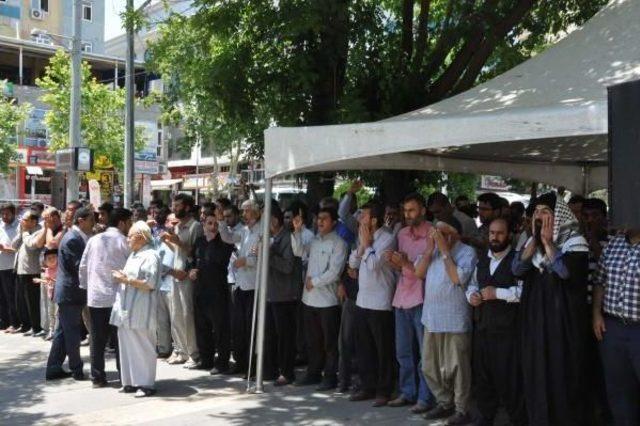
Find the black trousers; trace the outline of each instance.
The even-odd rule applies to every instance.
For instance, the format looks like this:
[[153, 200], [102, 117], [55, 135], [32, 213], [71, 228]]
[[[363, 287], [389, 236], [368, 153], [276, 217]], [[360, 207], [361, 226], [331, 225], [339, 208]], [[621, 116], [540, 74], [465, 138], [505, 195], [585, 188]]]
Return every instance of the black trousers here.
[[611, 317], [605, 317], [605, 324], [606, 330], [600, 347], [604, 368], [604, 374], [608, 399], [613, 416], [614, 424], [618, 426], [640, 425], [640, 322], [625, 325], [621, 320]]
[[265, 363], [266, 376], [275, 376], [282, 375], [290, 381], [295, 380], [294, 374], [296, 347], [296, 325], [298, 301], [289, 301], [287, 302], [267, 302], [266, 320]]
[[114, 336], [116, 344], [116, 362], [118, 371], [120, 370], [119, 355], [117, 344], [117, 328], [109, 323], [112, 308], [99, 308], [89, 307], [90, 321], [92, 331], [90, 335], [90, 348], [91, 376], [93, 381], [106, 381], [105, 364], [105, 348], [111, 337]]
[[232, 322], [233, 334], [233, 351], [234, 359], [238, 368], [244, 370], [248, 368], [249, 353], [250, 345], [254, 296], [254, 290], [245, 291], [238, 288], [234, 289], [233, 296]]
[[347, 298], [342, 305], [340, 323], [339, 346], [339, 375], [342, 386], [350, 386], [353, 374], [357, 371], [357, 353], [356, 348], [357, 344], [356, 335], [356, 307], [354, 299]]
[[40, 304], [40, 284], [34, 284], [33, 279], [39, 277], [39, 275], [18, 275], [18, 281], [27, 310], [29, 324], [34, 332], [39, 332], [43, 329], [41, 327]]
[[307, 344], [309, 352], [308, 357], [309, 361], [307, 371], [307, 376], [313, 378], [319, 378], [324, 370], [324, 380], [328, 382], [333, 382], [337, 381], [338, 362], [338, 339], [340, 324], [340, 310], [339, 306], [323, 308], [312, 307], [305, 305], [304, 323], [306, 330]]
[[300, 325], [296, 329], [296, 350], [298, 359], [306, 363], [308, 354], [307, 343], [305, 333], [305, 327], [302, 326], [304, 322], [304, 306], [303, 302], [298, 300], [296, 310], [296, 324]]
[[15, 292], [16, 290], [16, 276], [13, 270], [0, 270], [0, 294], [2, 294], [2, 298], [0, 303], [2, 303], [2, 321], [5, 326], [12, 326], [16, 328], [20, 327], [20, 322], [18, 318]]
[[52, 372], [57, 372], [61, 370], [66, 357], [68, 357], [69, 368], [73, 372], [78, 374], [82, 373], [83, 363], [80, 354], [80, 349], [81, 335], [83, 327], [82, 313], [83, 305], [74, 305], [60, 304], [58, 307], [58, 325], [54, 333], [52, 344], [47, 363], [47, 371]]
[[390, 397], [393, 390], [394, 380], [394, 372], [396, 368], [394, 344], [394, 318], [393, 311], [385, 311], [373, 310], [356, 307], [356, 325], [357, 355], [362, 391], [373, 392], [379, 397]]
[[504, 406], [513, 425], [527, 425], [527, 419], [522, 384], [522, 366], [520, 360], [520, 342], [518, 329], [514, 327], [514, 331], [496, 332], [476, 330], [473, 337], [473, 380], [478, 409], [485, 420], [489, 421], [494, 419], [500, 405]]
[[[231, 331], [230, 310], [230, 294], [226, 285], [214, 289], [210, 289], [205, 293], [196, 289], [194, 296], [194, 310], [195, 320], [196, 340], [200, 355], [201, 362], [205, 365], [210, 366], [215, 366], [222, 370], [227, 369], [229, 364], [230, 354], [230, 335]], [[217, 362], [215, 358], [216, 351], [218, 355]]]

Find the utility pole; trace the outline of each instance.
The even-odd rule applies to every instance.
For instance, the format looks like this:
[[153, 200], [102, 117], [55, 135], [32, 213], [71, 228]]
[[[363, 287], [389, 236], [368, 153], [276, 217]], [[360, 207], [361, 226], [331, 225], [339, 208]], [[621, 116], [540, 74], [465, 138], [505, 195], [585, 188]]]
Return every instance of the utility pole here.
[[[74, 0], [72, 16], [73, 18], [73, 33], [71, 51], [71, 87], [69, 141], [70, 148], [80, 147], [82, 143], [81, 138], [81, 57], [82, 53], [81, 49], [82, 19], [82, 0]], [[78, 173], [75, 171], [67, 173], [67, 202], [78, 199], [79, 185]]]
[[133, 203], [134, 193], [134, 180], [135, 128], [134, 105], [135, 74], [134, 53], [134, 37], [135, 31], [132, 13], [140, 13], [152, 0], [147, 0], [139, 7], [134, 11], [134, 4], [133, 0], [127, 0], [126, 10], [127, 14], [126, 27], [126, 38], [127, 42], [125, 76], [125, 88], [126, 92], [125, 103], [125, 150], [124, 173], [124, 206], [129, 209]]

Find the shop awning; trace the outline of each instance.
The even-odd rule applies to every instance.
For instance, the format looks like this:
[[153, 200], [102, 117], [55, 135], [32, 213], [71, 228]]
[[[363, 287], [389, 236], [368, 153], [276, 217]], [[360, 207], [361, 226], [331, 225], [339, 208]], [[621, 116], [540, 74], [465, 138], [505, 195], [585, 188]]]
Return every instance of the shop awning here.
[[166, 179], [164, 180], [151, 180], [151, 186], [152, 190], [172, 190], [174, 185], [176, 185], [182, 182], [182, 179]]

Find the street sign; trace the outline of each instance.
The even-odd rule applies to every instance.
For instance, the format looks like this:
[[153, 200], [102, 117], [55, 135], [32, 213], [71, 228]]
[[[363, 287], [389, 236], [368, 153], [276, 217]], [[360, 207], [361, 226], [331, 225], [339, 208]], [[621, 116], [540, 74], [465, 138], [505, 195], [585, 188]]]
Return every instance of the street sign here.
[[91, 171], [93, 167], [93, 153], [91, 149], [86, 147], [75, 147], [73, 148], [64, 149], [56, 151], [56, 170], [62, 172], [85, 171]]

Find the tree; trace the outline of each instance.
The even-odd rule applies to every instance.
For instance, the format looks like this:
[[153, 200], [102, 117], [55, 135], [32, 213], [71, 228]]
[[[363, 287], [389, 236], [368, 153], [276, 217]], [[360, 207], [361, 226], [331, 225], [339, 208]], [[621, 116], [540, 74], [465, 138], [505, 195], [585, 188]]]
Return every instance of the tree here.
[[[123, 115], [125, 99], [124, 90], [120, 88], [114, 89], [98, 81], [91, 74], [91, 69], [88, 63], [83, 61], [81, 71], [81, 137], [83, 144], [93, 149], [95, 157], [106, 156], [116, 169], [122, 169], [124, 153], [124, 122]], [[39, 99], [50, 107], [45, 116], [45, 123], [49, 131], [51, 142], [49, 150], [54, 151], [69, 147], [69, 130], [71, 77], [70, 56], [62, 50], [58, 50], [46, 67], [44, 76], [36, 80], [36, 84], [45, 92]], [[145, 146], [144, 132], [141, 128], [136, 130], [136, 149], [141, 149]]]
[[16, 155], [17, 140], [17, 136], [22, 125], [28, 116], [31, 109], [30, 105], [26, 103], [18, 106], [13, 99], [9, 99], [3, 96], [7, 82], [6, 80], [0, 80], [0, 172], [6, 172], [11, 161], [15, 159]]
[[[415, 109], [458, 93], [519, 63], [543, 48], [551, 35], [581, 24], [595, 13], [608, 0], [292, 0], [243, 2], [237, 1], [195, 0], [196, 13], [189, 17], [173, 15], [161, 26], [159, 40], [152, 45], [151, 67], [164, 76], [176, 80], [179, 99], [187, 92], [199, 91], [216, 126], [215, 139], [220, 143], [243, 140], [249, 144], [251, 153], [258, 156], [262, 152], [263, 130], [271, 125], [292, 126], [333, 124], [376, 120]], [[397, 177], [392, 186], [398, 194], [406, 182], [419, 182], [422, 174], [394, 172], [386, 175]]]

